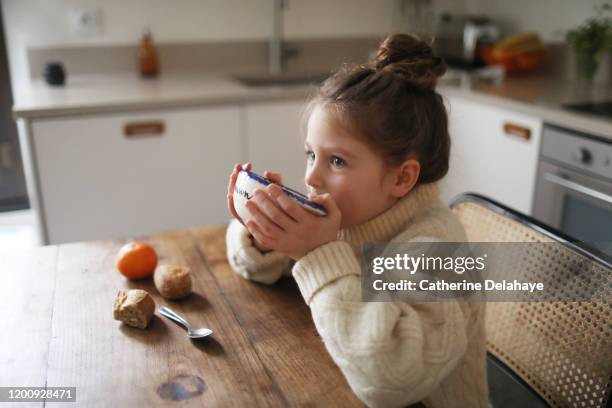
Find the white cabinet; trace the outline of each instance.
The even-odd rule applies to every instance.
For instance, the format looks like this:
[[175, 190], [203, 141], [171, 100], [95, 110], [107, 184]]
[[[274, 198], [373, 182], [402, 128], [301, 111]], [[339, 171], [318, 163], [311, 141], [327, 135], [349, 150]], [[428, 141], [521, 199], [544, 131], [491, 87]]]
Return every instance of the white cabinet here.
[[[540, 119], [494, 107], [453, 95], [445, 95], [449, 108], [449, 129], [452, 141], [450, 166], [448, 176], [441, 181], [442, 198], [448, 202], [457, 195], [464, 192], [474, 192], [487, 196], [523, 213], [531, 214], [535, 183], [542, 123]], [[530, 137], [526, 138], [515, 135], [528, 132]]]
[[241, 112], [238, 106], [230, 107], [196, 108], [123, 114], [103, 114], [73, 118], [35, 119], [30, 126], [31, 142], [37, 169], [39, 199], [48, 243], [55, 244], [69, 241], [126, 237], [194, 226], [204, 224], [225, 222], [229, 217], [225, 202], [227, 181], [232, 165], [240, 160], [241, 142]]
[[306, 161], [303, 144], [305, 129], [301, 122], [302, 114], [306, 105], [305, 101], [299, 100], [265, 103], [253, 103], [246, 106], [246, 122], [245, 126], [247, 137], [247, 158], [253, 165], [253, 171], [262, 174], [266, 170], [280, 172], [283, 176], [283, 183], [298, 191], [305, 192], [304, 178]]
[[[63, 118], [33, 119], [22, 133], [29, 135], [24, 144], [35, 171], [28, 172], [36, 193], [31, 198], [39, 210], [46, 242], [52, 244], [81, 240], [129, 237], [205, 224], [225, 222], [229, 217], [226, 207], [226, 190], [229, 174], [234, 163], [247, 160], [253, 163], [255, 171], [273, 170], [283, 174], [285, 184], [304, 192], [304, 175], [306, 160], [303, 147], [304, 127], [302, 116], [306, 100], [291, 100], [218, 107], [201, 107], [119, 114], [115, 113]], [[458, 194], [469, 191], [480, 193], [525, 213], [530, 213], [535, 180], [541, 123], [539, 119], [503, 110], [452, 95], [446, 97], [450, 105], [451, 160], [449, 174], [441, 183], [442, 196], [447, 202]], [[530, 138], [526, 140], [503, 131], [509, 125], [530, 130]]]

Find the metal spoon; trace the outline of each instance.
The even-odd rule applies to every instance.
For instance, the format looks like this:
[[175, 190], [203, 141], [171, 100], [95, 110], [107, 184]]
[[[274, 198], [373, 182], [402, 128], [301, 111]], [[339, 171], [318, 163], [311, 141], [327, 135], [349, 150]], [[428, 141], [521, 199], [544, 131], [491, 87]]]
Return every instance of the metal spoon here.
[[213, 331], [207, 328], [192, 329], [192, 325], [182, 317], [169, 308], [162, 305], [159, 309], [159, 313], [168, 318], [184, 326], [187, 330], [188, 337], [194, 339], [203, 338], [213, 334]]

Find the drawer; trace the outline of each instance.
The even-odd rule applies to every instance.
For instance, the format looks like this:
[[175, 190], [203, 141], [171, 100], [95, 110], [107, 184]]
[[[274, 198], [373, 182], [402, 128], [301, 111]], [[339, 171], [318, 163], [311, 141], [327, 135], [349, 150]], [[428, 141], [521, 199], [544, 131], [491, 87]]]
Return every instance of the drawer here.
[[40, 120], [32, 123], [32, 139], [37, 165], [42, 207], [48, 242], [53, 244], [78, 240], [101, 239], [134, 236], [204, 224], [226, 222], [229, 216], [225, 203], [227, 180], [234, 163], [240, 160], [240, 107], [215, 107], [105, 115], [95, 115], [83, 117]]

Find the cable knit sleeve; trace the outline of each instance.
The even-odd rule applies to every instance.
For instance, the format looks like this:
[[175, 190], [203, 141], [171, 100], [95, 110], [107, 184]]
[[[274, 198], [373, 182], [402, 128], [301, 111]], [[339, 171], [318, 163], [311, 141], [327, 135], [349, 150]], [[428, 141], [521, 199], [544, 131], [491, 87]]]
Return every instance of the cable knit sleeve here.
[[463, 356], [467, 346], [466, 318], [458, 302], [447, 302], [410, 304], [402, 302], [361, 302], [360, 264], [351, 247], [346, 242], [334, 241], [312, 251], [294, 265], [293, 274], [304, 298], [310, 306], [314, 322], [330, 354], [343, 373], [356, 395], [369, 406], [376, 407], [404, 406], [421, 400], [428, 396], [457, 365]]
[[248, 231], [241, 223], [236, 220], [232, 220], [227, 229], [226, 236], [226, 240], [228, 261], [232, 268], [236, 272], [246, 279], [266, 284], [271, 284], [277, 281], [281, 276], [290, 274], [291, 268], [293, 261], [287, 256], [274, 251], [263, 254], [258, 249], [254, 247], [250, 238]]

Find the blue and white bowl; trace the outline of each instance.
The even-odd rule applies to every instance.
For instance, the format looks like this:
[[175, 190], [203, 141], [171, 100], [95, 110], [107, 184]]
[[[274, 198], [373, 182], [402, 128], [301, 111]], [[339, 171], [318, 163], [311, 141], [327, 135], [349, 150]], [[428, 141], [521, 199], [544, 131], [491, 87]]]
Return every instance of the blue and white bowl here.
[[[244, 223], [252, 217], [246, 206], [246, 202], [252, 198], [254, 193], [258, 189], [262, 189], [272, 183], [270, 180], [255, 173], [242, 169], [238, 175], [233, 195], [234, 207]], [[307, 197], [300, 193], [283, 185], [279, 185], [285, 193], [304, 208], [317, 215], [323, 216], [327, 213], [324, 207], [311, 201], [309, 201]]]

